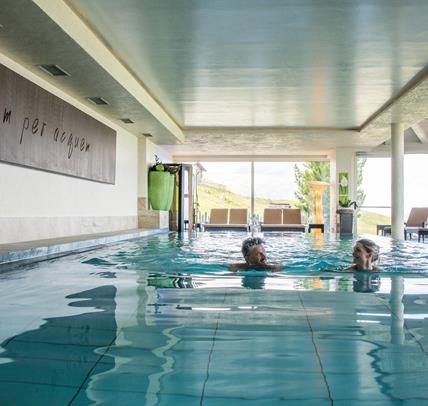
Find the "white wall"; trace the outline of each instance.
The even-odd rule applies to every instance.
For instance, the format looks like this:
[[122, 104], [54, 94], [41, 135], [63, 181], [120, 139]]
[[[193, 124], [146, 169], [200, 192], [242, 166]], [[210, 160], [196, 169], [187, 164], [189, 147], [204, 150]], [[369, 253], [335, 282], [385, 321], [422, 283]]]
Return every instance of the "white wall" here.
[[121, 128], [23, 68], [1, 54], [0, 62], [13, 70], [117, 131], [116, 160], [116, 181], [114, 186], [7, 164], [0, 162], [0, 244], [49, 238], [137, 228], [138, 142], [136, 137]]

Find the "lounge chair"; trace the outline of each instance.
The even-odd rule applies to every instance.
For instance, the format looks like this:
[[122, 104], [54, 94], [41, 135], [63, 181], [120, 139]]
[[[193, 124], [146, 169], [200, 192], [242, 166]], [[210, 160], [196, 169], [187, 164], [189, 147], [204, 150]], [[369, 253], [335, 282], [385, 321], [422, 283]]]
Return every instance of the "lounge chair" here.
[[[413, 234], [418, 234], [418, 231], [422, 228], [424, 228], [424, 224], [428, 217], [428, 207], [420, 207], [418, 208], [412, 208], [409, 214], [407, 221], [405, 222], [404, 235], [405, 239], [407, 239], [407, 235], [409, 235], [411, 240]], [[378, 225], [378, 230], [380, 229], [383, 235], [391, 234], [391, 225], [381, 225], [381, 229]]]
[[228, 229], [240, 231], [247, 231], [249, 230], [248, 219], [248, 210], [244, 208], [245, 209], [237, 208], [233, 208], [229, 209], [229, 216]]
[[306, 225], [302, 224], [301, 217], [301, 211], [300, 209], [296, 209], [286, 208], [287, 209], [283, 209], [283, 226], [287, 228], [287, 231], [292, 231], [305, 232], [306, 230]]
[[211, 209], [210, 220], [209, 224], [204, 224], [205, 230], [213, 230], [217, 231], [222, 230], [248, 231], [249, 227], [247, 219], [248, 215], [248, 209], [239, 209], [233, 208], [231, 209]]
[[210, 212], [210, 216], [209, 223], [203, 225], [205, 230], [210, 229], [210, 230], [219, 229], [223, 229], [221, 228], [228, 225], [228, 209], [218, 208], [213, 208]]
[[264, 220], [261, 226], [261, 231], [292, 231], [305, 232], [306, 226], [301, 223], [301, 213], [300, 209], [292, 209], [288, 208], [282, 209], [272, 209], [268, 208], [264, 210]]
[[263, 223], [261, 225], [261, 231], [281, 231], [282, 225], [282, 209], [278, 208], [265, 208], [264, 211], [263, 219]]
[[408, 234], [411, 240], [413, 233], [418, 234], [418, 231], [425, 226], [425, 223], [428, 218], [428, 207], [423, 207], [419, 208], [412, 208], [409, 214], [408, 220], [406, 221], [404, 231], [404, 236], [406, 240]]

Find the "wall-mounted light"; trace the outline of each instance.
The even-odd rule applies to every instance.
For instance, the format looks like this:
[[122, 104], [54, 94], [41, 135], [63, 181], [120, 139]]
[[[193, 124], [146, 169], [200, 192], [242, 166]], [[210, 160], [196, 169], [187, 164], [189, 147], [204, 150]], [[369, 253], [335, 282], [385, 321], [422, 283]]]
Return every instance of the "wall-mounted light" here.
[[101, 97], [95, 96], [93, 97], [87, 97], [86, 99], [94, 104], [99, 105], [108, 105], [109, 103], [104, 99]]
[[53, 64], [42, 64], [37, 66], [46, 73], [50, 74], [52, 76], [69, 76], [71, 75], [64, 70], [64, 69], [57, 65]]
[[147, 138], [150, 138], [154, 136], [150, 133], [142, 133], [143, 136]]

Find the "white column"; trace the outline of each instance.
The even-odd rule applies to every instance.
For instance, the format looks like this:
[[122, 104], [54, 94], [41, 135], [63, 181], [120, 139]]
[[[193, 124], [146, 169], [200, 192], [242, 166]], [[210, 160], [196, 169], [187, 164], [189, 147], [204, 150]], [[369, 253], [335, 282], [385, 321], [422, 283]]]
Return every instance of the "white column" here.
[[355, 149], [349, 148], [336, 148], [336, 181], [338, 184], [339, 173], [344, 172], [348, 172], [348, 180], [349, 182], [348, 187], [349, 193], [349, 197], [352, 201], [356, 201], [357, 197], [357, 169], [356, 160]]
[[336, 151], [332, 151], [329, 155], [330, 163], [330, 229], [330, 233], [335, 234], [337, 230], [336, 231], [337, 226], [336, 222], [337, 222], [336, 218], [337, 202], [338, 197], [337, 196], [338, 192], [337, 187], [337, 182], [336, 177], [337, 179], [336, 166]]
[[148, 192], [148, 177], [147, 173], [148, 169], [148, 164], [146, 151], [147, 147], [147, 142], [146, 138], [142, 137], [138, 139], [138, 197], [140, 198], [142, 197], [147, 198]]
[[331, 209], [330, 214], [330, 231], [335, 233], [336, 223], [336, 211], [339, 197], [338, 194], [338, 187], [339, 173], [344, 172], [348, 172], [348, 182], [349, 197], [352, 201], [356, 201], [357, 197], [357, 169], [355, 149], [351, 148], [337, 148], [334, 152], [329, 154], [330, 158], [330, 205]]
[[391, 279], [391, 290], [390, 294], [391, 314], [391, 324], [390, 328], [391, 338], [391, 343], [396, 344], [403, 344], [405, 340], [404, 327], [404, 305], [402, 301], [404, 294], [404, 282], [403, 277], [398, 275], [394, 275]]
[[254, 161], [251, 161], [251, 219], [255, 218], [254, 217], [255, 204], [254, 187]]
[[391, 230], [392, 238], [399, 240], [404, 240], [404, 136], [403, 125], [400, 123], [392, 123], [391, 126], [391, 206], [392, 228]]

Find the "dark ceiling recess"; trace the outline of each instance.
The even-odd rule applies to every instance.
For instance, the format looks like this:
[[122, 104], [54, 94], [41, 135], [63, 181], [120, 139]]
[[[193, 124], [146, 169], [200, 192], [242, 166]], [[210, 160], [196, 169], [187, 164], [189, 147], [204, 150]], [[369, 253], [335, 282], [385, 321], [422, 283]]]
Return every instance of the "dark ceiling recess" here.
[[70, 76], [70, 74], [68, 73], [63, 69], [59, 66], [54, 64], [41, 64], [43, 65], [38, 65], [39, 68], [45, 72], [53, 76]]
[[143, 136], [147, 138], [153, 137], [154, 136], [150, 133], [142, 133]]
[[120, 120], [125, 123], [128, 124], [134, 123], [134, 121], [129, 118], [121, 118]]
[[96, 96], [94, 97], [87, 97], [87, 101], [88, 100], [93, 103], [97, 105], [107, 105], [109, 104], [106, 100], [101, 97]]

